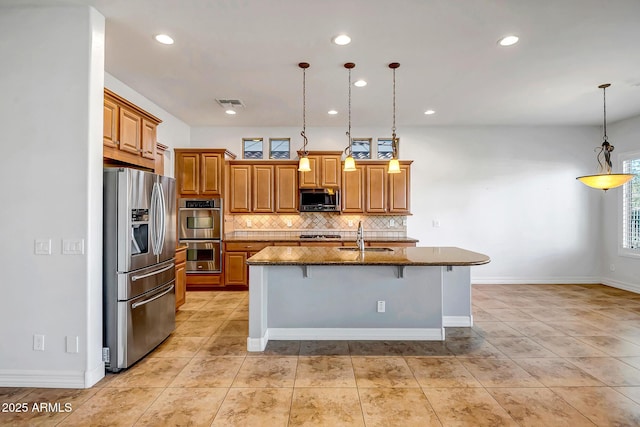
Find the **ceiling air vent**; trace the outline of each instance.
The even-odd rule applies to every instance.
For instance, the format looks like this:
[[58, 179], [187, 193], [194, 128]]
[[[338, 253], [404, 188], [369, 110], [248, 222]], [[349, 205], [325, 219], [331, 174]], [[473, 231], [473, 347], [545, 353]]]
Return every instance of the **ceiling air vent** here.
[[226, 109], [228, 108], [232, 108], [236, 109], [243, 108], [245, 107], [242, 101], [241, 100], [233, 99], [216, 99], [216, 101], [221, 107]]

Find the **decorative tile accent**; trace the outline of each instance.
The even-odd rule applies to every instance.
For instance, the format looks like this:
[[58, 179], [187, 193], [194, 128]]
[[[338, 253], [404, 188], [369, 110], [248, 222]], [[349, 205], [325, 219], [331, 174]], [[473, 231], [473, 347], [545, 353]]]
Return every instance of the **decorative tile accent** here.
[[[225, 215], [225, 232], [246, 233], [257, 233], [261, 232], [278, 233], [283, 233], [284, 236], [293, 235], [311, 231], [320, 234], [340, 234], [345, 237], [355, 236], [359, 221], [362, 221], [365, 232], [365, 237], [406, 237], [406, 216], [398, 215], [371, 216], [361, 215], [346, 215], [335, 213], [301, 213], [297, 215]], [[390, 226], [392, 219], [395, 226]], [[251, 226], [246, 226], [250, 220]]]

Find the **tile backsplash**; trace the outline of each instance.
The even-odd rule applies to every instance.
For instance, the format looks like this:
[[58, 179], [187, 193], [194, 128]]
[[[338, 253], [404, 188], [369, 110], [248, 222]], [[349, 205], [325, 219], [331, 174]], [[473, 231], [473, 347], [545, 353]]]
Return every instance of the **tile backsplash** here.
[[366, 236], [385, 237], [406, 237], [406, 216], [396, 215], [373, 216], [330, 213], [304, 213], [287, 215], [283, 214], [271, 215], [224, 215], [225, 232], [245, 233], [268, 232], [273, 233], [298, 234], [306, 232], [321, 233], [333, 233], [345, 235], [356, 233], [358, 222], [362, 221]]

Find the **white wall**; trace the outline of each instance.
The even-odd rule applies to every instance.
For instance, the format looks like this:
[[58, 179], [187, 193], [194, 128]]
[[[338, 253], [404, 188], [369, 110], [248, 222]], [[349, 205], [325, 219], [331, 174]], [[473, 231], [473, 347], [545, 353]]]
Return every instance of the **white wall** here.
[[[104, 58], [104, 17], [89, 7], [2, 9], [0, 16], [0, 55], [3, 64], [0, 68], [0, 123], [3, 154], [0, 158], [1, 199], [3, 204], [0, 210], [0, 257], [3, 266], [2, 293], [0, 302], [0, 386], [89, 387], [103, 377], [104, 369], [101, 359], [102, 323], [102, 229], [102, 97]], [[84, 239], [85, 247], [84, 255], [62, 255], [62, 239]], [[34, 255], [34, 239], [52, 239], [52, 255]], [[79, 353], [65, 353], [65, 336], [79, 336]], [[32, 351], [34, 334], [45, 334], [45, 352]]]
[[[617, 251], [620, 246], [621, 217], [622, 213], [621, 200], [622, 188], [617, 188], [601, 194], [604, 212], [602, 225], [603, 235], [603, 267], [602, 271], [603, 283], [640, 293], [640, 257], [620, 256]], [[640, 116], [618, 122], [608, 127], [609, 140], [615, 147], [614, 154], [616, 158], [625, 153], [640, 153]], [[614, 165], [614, 172], [622, 173], [622, 168], [619, 160]], [[614, 271], [610, 270], [613, 265]]]
[[189, 147], [190, 143], [190, 127], [184, 122], [171, 114], [140, 94], [136, 91], [110, 74], [105, 72], [105, 81], [104, 86], [119, 95], [133, 103], [162, 120], [162, 122], [157, 129], [157, 141], [169, 147], [165, 153], [165, 168], [164, 175], [174, 177], [174, 172], [175, 158], [173, 154], [173, 149], [178, 148]]
[[[412, 176], [412, 215], [408, 220], [408, 235], [420, 239], [420, 246], [457, 246], [488, 254], [492, 259], [491, 264], [471, 269], [474, 283], [586, 283], [600, 281], [600, 195], [575, 180], [576, 176], [591, 173], [593, 168], [593, 146], [598, 145], [599, 131], [596, 127], [493, 127], [412, 127], [399, 129], [401, 159], [413, 159]], [[196, 127], [191, 130], [191, 147], [225, 147], [241, 157], [241, 142], [243, 137], [263, 137], [266, 143], [270, 137], [291, 137], [294, 152], [302, 146], [298, 128], [222, 128]], [[308, 128], [309, 150], [327, 150], [344, 149], [348, 142], [344, 128]], [[389, 128], [353, 128], [353, 137], [389, 137]], [[434, 220], [439, 221], [440, 228], [431, 227]]]

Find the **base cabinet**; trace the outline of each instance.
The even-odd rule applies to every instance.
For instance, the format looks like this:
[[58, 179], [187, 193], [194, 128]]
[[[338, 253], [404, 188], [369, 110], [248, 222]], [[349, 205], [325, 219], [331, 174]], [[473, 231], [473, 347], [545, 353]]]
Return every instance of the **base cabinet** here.
[[187, 247], [183, 246], [176, 249], [175, 262], [175, 292], [176, 310], [182, 305], [186, 302], [186, 282], [187, 278], [186, 273], [186, 248]]

